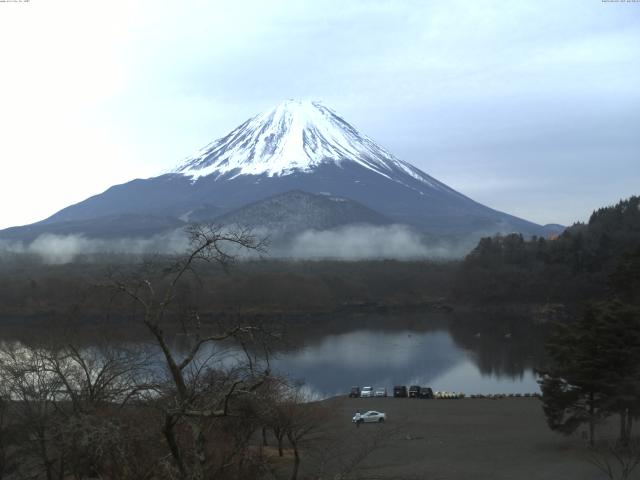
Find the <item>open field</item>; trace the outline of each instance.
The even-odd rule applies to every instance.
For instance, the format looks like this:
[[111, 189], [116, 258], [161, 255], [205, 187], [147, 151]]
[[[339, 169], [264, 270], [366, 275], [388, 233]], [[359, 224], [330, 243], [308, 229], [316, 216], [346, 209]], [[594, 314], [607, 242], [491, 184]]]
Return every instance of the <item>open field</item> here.
[[[547, 427], [539, 399], [533, 398], [430, 400], [384, 398], [356, 399], [337, 397], [325, 401], [333, 414], [324, 431], [333, 437], [335, 444], [330, 447], [336, 452], [346, 452], [355, 445], [374, 437], [385, 438], [358, 468], [361, 478], [425, 479], [434, 480], [477, 479], [529, 479], [595, 480], [605, 478], [588, 460], [588, 449], [579, 432], [575, 436], [565, 437], [552, 432]], [[364, 424], [357, 428], [350, 422], [355, 411], [378, 410], [387, 413], [388, 420], [383, 424]]]

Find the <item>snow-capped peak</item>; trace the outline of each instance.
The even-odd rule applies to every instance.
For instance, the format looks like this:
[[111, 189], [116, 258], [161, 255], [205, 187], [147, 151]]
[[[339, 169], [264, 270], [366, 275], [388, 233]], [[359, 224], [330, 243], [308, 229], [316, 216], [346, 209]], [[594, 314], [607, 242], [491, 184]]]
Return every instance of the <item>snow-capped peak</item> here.
[[275, 107], [250, 119], [225, 136], [204, 147], [193, 156], [186, 159], [174, 172], [189, 176], [195, 179], [213, 174], [220, 175], [230, 173], [232, 178], [241, 175], [255, 175], [282, 176], [297, 172], [309, 172], [322, 163], [331, 162], [339, 165], [346, 161], [356, 162], [362, 166], [390, 179], [398, 170], [434, 187], [439, 188], [441, 184], [411, 165], [398, 159], [357, 130], [330, 109], [318, 102], [286, 100]]

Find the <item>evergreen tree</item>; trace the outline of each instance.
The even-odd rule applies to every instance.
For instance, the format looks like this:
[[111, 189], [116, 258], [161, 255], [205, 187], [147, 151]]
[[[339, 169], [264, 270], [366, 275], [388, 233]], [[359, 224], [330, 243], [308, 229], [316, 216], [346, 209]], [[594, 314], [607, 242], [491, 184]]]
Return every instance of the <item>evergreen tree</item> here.
[[597, 321], [599, 328], [601, 344], [605, 346], [603, 356], [609, 372], [607, 382], [606, 396], [607, 410], [619, 414], [620, 424], [619, 441], [624, 445], [628, 444], [631, 437], [632, 419], [640, 414], [640, 316], [638, 310], [617, 300], [599, 304], [597, 311]]
[[550, 367], [540, 372], [543, 407], [550, 428], [565, 434], [573, 433], [581, 424], [589, 424], [590, 444], [594, 443], [596, 422], [614, 413], [620, 416], [620, 441], [626, 443], [630, 437], [632, 418], [640, 413], [640, 317], [637, 310], [616, 300], [590, 306], [581, 319], [571, 324], [559, 325], [546, 344]]
[[640, 244], [636, 249], [621, 256], [615, 269], [610, 278], [610, 285], [615, 294], [627, 302], [636, 304], [640, 303]]
[[610, 278], [618, 295], [626, 301], [640, 303], [640, 197], [634, 196], [615, 205], [600, 209], [593, 213], [587, 224], [577, 223], [567, 229], [557, 237], [524, 239], [520, 234], [499, 235], [494, 237], [482, 238], [462, 263], [456, 282], [456, 294], [462, 297], [485, 301], [582, 301], [586, 298], [606, 299], [609, 294], [607, 278]]
[[573, 433], [579, 426], [585, 423], [589, 425], [589, 438], [592, 446], [595, 440], [595, 426], [598, 420], [606, 416], [603, 392], [605, 383], [604, 369], [600, 361], [601, 354], [593, 314], [590, 310], [585, 317], [576, 323], [568, 325], [558, 325], [546, 344], [546, 348], [550, 363], [549, 368], [539, 372], [542, 378], [540, 382], [542, 394], [543, 408], [549, 427], [553, 430], [565, 434]]

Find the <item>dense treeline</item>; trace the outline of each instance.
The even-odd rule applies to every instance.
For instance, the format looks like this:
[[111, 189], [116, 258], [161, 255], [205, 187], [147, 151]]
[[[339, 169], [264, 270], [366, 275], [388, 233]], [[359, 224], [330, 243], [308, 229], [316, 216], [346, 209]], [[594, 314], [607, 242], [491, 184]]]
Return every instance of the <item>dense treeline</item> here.
[[[201, 269], [198, 279], [188, 278], [179, 294], [197, 303], [200, 310], [206, 312], [258, 312], [275, 313], [326, 312], [349, 308], [374, 308], [378, 306], [423, 305], [448, 296], [454, 273], [450, 264], [436, 262], [366, 261], [357, 262], [321, 261], [298, 261], [292, 262], [265, 260], [236, 263], [230, 275], [216, 268], [207, 266]], [[68, 314], [70, 309], [82, 303], [82, 312], [88, 316], [102, 314], [108, 309], [114, 315], [129, 311], [128, 306], [113, 300], [100, 286], [105, 283], [105, 279], [124, 275], [143, 266], [144, 262], [127, 263], [125, 258], [110, 258], [58, 265], [46, 265], [26, 255], [0, 259], [0, 315], [6, 317], [32, 315]], [[213, 294], [194, 298], [197, 282], [206, 282]], [[151, 264], [157, 261], [166, 262], [166, 258], [144, 260]]]
[[[257, 312], [274, 313], [329, 312], [347, 308], [367, 308], [423, 305], [444, 299], [450, 303], [473, 303], [483, 305], [507, 303], [579, 303], [588, 298], [604, 298], [614, 282], [620, 287], [628, 284], [627, 295], [634, 296], [640, 289], [637, 284], [630, 284], [640, 266], [640, 197], [633, 197], [614, 206], [596, 210], [587, 224], [576, 223], [555, 239], [537, 238], [525, 239], [519, 234], [483, 238], [463, 262], [399, 261], [390, 260], [349, 262], [335, 261], [298, 261], [256, 260], [236, 263], [232, 276], [214, 268], [202, 269], [201, 280], [209, 284], [214, 295], [198, 299], [200, 310], [214, 312]], [[114, 314], [124, 311], [125, 306], [113, 304], [99, 287], [106, 277], [121, 275], [144, 264], [167, 260], [156, 257], [143, 259], [109, 255], [87, 257], [68, 264], [48, 265], [28, 254], [0, 255], [0, 315], [4, 317], [34, 315], [66, 314], [70, 307], [82, 302], [85, 314], [105, 312], [107, 304]], [[181, 293], [186, 296], [195, 290], [188, 284]]]
[[[548, 241], [537, 239], [526, 242], [516, 235], [495, 239], [484, 239], [466, 260], [465, 267], [472, 269], [492, 269], [498, 277], [509, 267], [520, 272], [529, 270], [532, 279], [527, 285], [539, 287], [532, 294], [556, 295], [564, 300], [568, 298], [581, 304], [583, 312], [568, 321], [556, 323], [546, 342], [547, 361], [539, 371], [544, 413], [551, 429], [566, 434], [571, 434], [584, 424], [588, 425], [588, 435], [592, 448], [596, 443], [596, 426], [614, 414], [619, 417], [619, 435], [612, 452], [626, 476], [640, 463], [639, 443], [632, 435], [633, 422], [640, 417], [640, 262], [640, 197], [633, 197], [614, 206], [595, 211], [586, 225], [574, 225], [555, 240]], [[567, 276], [567, 283], [561, 283], [549, 274], [552, 268], [562, 267]], [[598, 466], [613, 478], [608, 462]], [[511, 290], [514, 295], [523, 295], [515, 285]]]
[[541, 301], [580, 302], [588, 298], [604, 298], [615, 280], [620, 285], [627, 283], [640, 262], [640, 197], [632, 197], [613, 206], [599, 209], [593, 213], [587, 224], [578, 223], [567, 229], [557, 238], [548, 239], [535, 237], [527, 241], [519, 234], [483, 238], [464, 261], [456, 278], [455, 293], [458, 298], [480, 302]]

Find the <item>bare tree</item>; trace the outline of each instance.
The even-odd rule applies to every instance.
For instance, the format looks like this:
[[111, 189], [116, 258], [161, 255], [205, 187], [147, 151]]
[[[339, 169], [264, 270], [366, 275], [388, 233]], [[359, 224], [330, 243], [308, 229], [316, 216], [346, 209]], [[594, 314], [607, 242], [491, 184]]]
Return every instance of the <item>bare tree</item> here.
[[282, 401], [289, 392], [290, 387], [287, 382], [280, 378], [272, 377], [259, 388], [258, 414], [262, 425], [262, 442], [263, 446], [267, 446], [267, 431], [272, 433], [276, 441], [279, 457], [284, 457], [284, 442], [286, 435], [286, 431], [289, 420], [285, 406]]
[[[40, 471], [46, 479], [64, 478], [71, 473], [79, 478], [100, 473], [109, 462], [122, 466], [132, 463], [123, 450], [117, 459], [119, 445], [124, 445], [121, 422], [112, 412], [126, 403], [139, 384], [136, 377], [145, 363], [142, 357], [118, 345], [108, 345], [81, 348], [68, 344], [61, 347], [50, 341], [48, 345], [7, 344], [0, 351], [0, 379], [6, 398], [10, 400], [14, 436], [10, 439], [13, 458], [18, 457], [20, 466], [25, 475], [38, 477]], [[103, 455], [106, 450], [111, 452], [111, 461]]]
[[[198, 281], [196, 265], [213, 263], [227, 270], [234, 262], [241, 251], [262, 251], [264, 245], [247, 230], [230, 231], [218, 226], [192, 226], [189, 232], [191, 242], [188, 253], [171, 267], [164, 269], [166, 281], [154, 283], [151, 278], [142, 276], [133, 281], [117, 281], [114, 285], [117, 290], [127, 295], [142, 312], [142, 321], [152, 335], [161, 352], [168, 377], [163, 389], [164, 407], [164, 420], [162, 430], [173, 459], [182, 478], [198, 480], [203, 479], [211, 468], [213, 453], [208, 448], [207, 436], [211, 434], [212, 420], [233, 415], [234, 400], [255, 393], [269, 375], [268, 349], [264, 347], [265, 331], [258, 325], [231, 325], [214, 333], [204, 334], [199, 312], [183, 305], [176, 311], [171, 309], [176, 305], [180, 288], [189, 274]], [[167, 318], [172, 315], [181, 323], [187, 343], [181, 354], [171, 347], [168, 334], [164, 330]], [[223, 368], [217, 348], [229, 341], [235, 342], [243, 358], [234, 360], [232, 368]], [[188, 430], [192, 442], [185, 446], [180, 431]], [[264, 353], [267, 358], [266, 362], [261, 361], [256, 351]], [[257, 343], [263, 347], [256, 350]]]
[[636, 469], [640, 464], [640, 441], [636, 440], [629, 440], [625, 443], [619, 442], [611, 442], [607, 444], [605, 449], [591, 448], [587, 460], [611, 480], [628, 480]]
[[15, 434], [10, 423], [9, 418], [11, 414], [10, 410], [10, 406], [12, 402], [9, 385], [0, 379], [0, 480], [15, 467], [15, 462], [10, 459], [9, 452], [11, 441]]
[[299, 397], [284, 400], [284, 407], [290, 420], [286, 428], [286, 436], [293, 450], [294, 458], [294, 463], [291, 475], [291, 480], [296, 480], [298, 477], [301, 459], [301, 447], [305, 441], [308, 441], [310, 436], [318, 431], [320, 426], [323, 424], [327, 416], [327, 411], [321, 407], [316, 403], [302, 403]]
[[[230, 232], [214, 226], [201, 226], [190, 229], [192, 244], [187, 254], [166, 267], [157, 260], [143, 264], [136, 275], [109, 281], [111, 291], [126, 295], [142, 316], [142, 324], [151, 335], [154, 347], [147, 352], [118, 343], [100, 342], [85, 346], [68, 338], [40, 345], [8, 344], [0, 351], [0, 397], [10, 399], [12, 423], [18, 433], [8, 440], [23, 477], [52, 479], [75, 478], [107, 478], [136, 479], [150, 478], [185, 479], [256, 477], [262, 463], [251, 446], [251, 439], [261, 424], [258, 419], [258, 391], [272, 378], [269, 363], [270, 343], [275, 336], [257, 322], [242, 324], [238, 321], [206, 330], [197, 309], [189, 305], [190, 294], [196, 290], [207, 293], [206, 284], [196, 272], [196, 265], [212, 263], [228, 270], [241, 250], [261, 250], [264, 246], [247, 231]], [[5, 439], [3, 427], [4, 403], [0, 402], [0, 476], [4, 465]], [[171, 331], [177, 324], [181, 329], [183, 344], [176, 349]]]
[[259, 415], [261, 421], [276, 439], [279, 457], [284, 457], [284, 440], [287, 440], [293, 455], [293, 464], [290, 478], [294, 480], [299, 476], [302, 449], [309, 447], [320, 433], [320, 429], [327, 420], [328, 412], [320, 403], [312, 401], [304, 391], [301, 385], [291, 385], [282, 379], [276, 379], [269, 382], [261, 388]]
[[145, 380], [149, 375], [150, 358], [138, 346], [135, 350], [124, 345], [102, 342], [81, 349], [72, 343], [67, 343], [60, 347], [53, 348], [45, 354], [50, 372], [58, 377], [61, 383], [61, 391], [71, 403], [74, 413], [86, 413], [104, 405], [124, 404], [142, 389], [147, 388]]
[[14, 419], [20, 431], [19, 453], [22, 457], [21, 467], [37, 471], [41, 469], [48, 480], [61, 477], [63, 469], [63, 455], [56, 441], [57, 432], [56, 423], [56, 402], [59, 398], [61, 383], [60, 378], [50, 373], [46, 350], [39, 348], [31, 348], [15, 344], [4, 347], [0, 355], [0, 374], [4, 387], [12, 401]]

